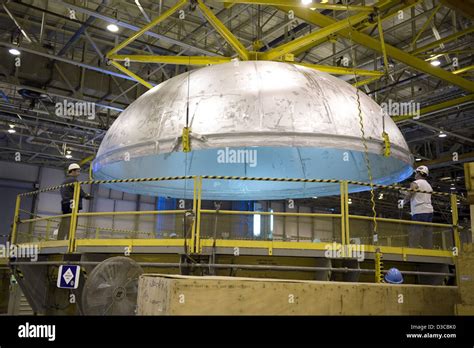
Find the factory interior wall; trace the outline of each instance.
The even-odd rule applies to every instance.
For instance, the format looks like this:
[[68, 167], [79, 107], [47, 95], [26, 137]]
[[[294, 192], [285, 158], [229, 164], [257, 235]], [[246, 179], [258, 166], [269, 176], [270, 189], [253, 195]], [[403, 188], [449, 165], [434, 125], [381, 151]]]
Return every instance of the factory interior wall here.
[[[9, 235], [11, 231], [11, 225], [13, 221], [15, 202], [17, 194], [51, 186], [61, 185], [65, 177], [63, 170], [19, 163], [4, 162], [0, 161], [0, 190], [1, 194], [0, 207], [0, 235]], [[83, 186], [84, 191], [93, 194], [95, 198], [90, 202], [84, 199], [82, 212], [99, 211], [154, 210], [156, 197], [142, 196], [115, 191], [102, 186], [94, 185]], [[30, 198], [22, 198], [21, 210], [33, 211], [33, 203], [36, 207], [37, 215], [44, 216], [61, 214], [61, 197], [59, 191], [43, 192], [37, 197], [36, 201]], [[114, 219], [107, 217], [94, 218], [92, 222], [95, 226], [112, 227], [119, 225], [121, 229], [132, 228], [136, 227], [140, 230], [153, 231], [154, 219], [149, 216], [134, 220], [130, 217]], [[78, 180], [88, 180], [88, 173], [82, 173]], [[7, 237], [0, 236], [1, 243]]]
[[[0, 161], [0, 235], [0, 243], [4, 244], [11, 232], [11, 226], [13, 222], [14, 213], [16, 198], [18, 194], [34, 190], [39, 172], [39, 168], [35, 166], [22, 164], [23, 163], [13, 163]], [[27, 210], [31, 210], [33, 200], [29, 199], [23, 201], [21, 208]]]
[[[19, 193], [23, 193], [31, 190], [31, 183], [15, 181], [11, 180], [0, 179], [0, 193], [1, 197], [0, 202], [0, 244], [5, 244], [11, 231], [12, 226], [15, 207], [16, 197]], [[29, 205], [31, 208], [31, 198], [28, 202], [24, 202], [24, 206]]]

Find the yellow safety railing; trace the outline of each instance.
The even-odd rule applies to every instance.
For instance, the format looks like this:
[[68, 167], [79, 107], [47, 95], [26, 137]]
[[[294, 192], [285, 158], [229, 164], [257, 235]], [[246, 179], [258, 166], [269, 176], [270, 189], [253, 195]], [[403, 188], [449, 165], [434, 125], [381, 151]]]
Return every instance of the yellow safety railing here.
[[[107, 240], [109, 244], [119, 240], [125, 244], [132, 244], [142, 236], [147, 236], [150, 246], [160, 245], [177, 246], [184, 244], [188, 253], [201, 253], [204, 247], [233, 247], [266, 248], [271, 256], [274, 248], [325, 250], [328, 244], [334, 242], [338, 245], [351, 245], [351, 225], [358, 221], [372, 223], [374, 217], [354, 214], [350, 210], [349, 185], [371, 186], [369, 183], [344, 180], [274, 178], [235, 177], [230, 176], [182, 176], [178, 177], [145, 178], [116, 180], [92, 180], [51, 187], [18, 195], [17, 198], [11, 239], [13, 243], [21, 243], [19, 235], [27, 235], [31, 242], [52, 241], [53, 223], [70, 218], [66, 252], [76, 252], [78, 243], [90, 245], [108, 245], [99, 235], [107, 230], [113, 236]], [[192, 209], [98, 212], [78, 212], [79, 204], [73, 204], [71, 213], [67, 214], [20, 219], [22, 198], [45, 192], [56, 190], [69, 185], [74, 185], [73, 202], [79, 202], [81, 186], [92, 184], [106, 184], [166, 181], [169, 180], [193, 180]], [[249, 211], [210, 209], [202, 209], [202, 188], [204, 180], [235, 180], [252, 181], [337, 184], [341, 193], [337, 196], [340, 212], [330, 213], [310, 212]], [[202, 229], [209, 216], [215, 216], [214, 228], [217, 232], [217, 219], [230, 218], [237, 216], [246, 217], [256, 215], [263, 217], [309, 219], [314, 222], [331, 220], [331, 226], [338, 226], [327, 240], [310, 240], [306, 237], [297, 239], [298, 243], [277, 238], [273, 235], [266, 239], [239, 240], [222, 234]], [[144, 215], [154, 216], [165, 215], [186, 216], [187, 213], [192, 215], [189, 236], [186, 231], [181, 238], [172, 239], [168, 238], [157, 239], [154, 233], [127, 228], [101, 227], [90, 225], [81, 221], [89, 218], [120, 217], [127, 216], [138, 217]], [[397, 224], [397, 226], [427, 226], [451, 231], [453, 245], [459, 252], [460, 246], [457, 203], [458, 195], [440, 192], [431, 192], [432, 195], [448, 198], [451, 206], [451, 223], [431, 223], [383, 217], [377, 216], [377, 222], [381, 224]], [[405, 245], [396, 247], [389, 243], [385, 245], [363, 241], [358, 244], [364, 245], [366, 252], [396, 252], [404, 255], [408, 254], [434, 256], [457, 256], [450, 250], [437, 250], [409, 248]], [[412, 190], [401, 186], [373, 184], [374, 188], [381, 189], [423, 192], [419, 190]], [[407, 238], [405, 233], [389, 235], [390, 241]], [[30, 224], [28, 232], [18, 231], [24, 224]], [[127, 239], [114, 238], [114, 234], [126, 234]], [[86, 230], [85, 239], [78, 235], [78, 230]], [[33, 239], [34, 233], [41, 234], [41, 238]], [[88, 238], [92, 230], [95, 238]], [[364, 236], [356, 236], [363, 240]], [[443, 238], [443, 246], [447, 245]]]

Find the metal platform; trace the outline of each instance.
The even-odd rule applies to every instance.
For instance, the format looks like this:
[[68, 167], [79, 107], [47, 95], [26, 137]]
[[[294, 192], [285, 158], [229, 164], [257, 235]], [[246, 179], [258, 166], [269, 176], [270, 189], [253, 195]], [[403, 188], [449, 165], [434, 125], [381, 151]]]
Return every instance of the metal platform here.
[[[423, 223], [406, 220], [364, 216], [349, 211], [349, 200], [348, 185], [364, 185], [368, 184], [330, 180], [340, 186], [340, 195], [336, 197], [339, 210], [328, 213], [309, 213], [269, 211], [265, 212], [203, 209], [200, 193], [201, 183], [208, 177], [192, 177], [194, 195], [191, 209], [109, 212], [79, 212], [76, 207], [71, 214], [22, 219], [19, 207], [22, 197], [52, 191], [57, 187], [18, 196], [12, 240], [19, 247], [38, 247], [38, 259], [19, 258], [10, 260], [10, 266], [35, 313], [52, 314], [82, 314], [80, 301], [71, 305], [65, 302], [71, 293], [80, 298], [83, 285], [91, 271], [101, 262], [115, 256], [125, 256], [137, 262], [146, 273], [157, 273], [205, 276], [209, 275], [266, 278], [375, 283], [382, 282], [384, 271], [395, 266], [403, 272], [406, 284], [420, 284], [446, 286], [455, 286], [455, 261], [459, 244], [457, 224], [456, 195], [438, 194], [449, 199], [452, 205], [452, 223]], [[299, 235], [291, 240], [286, 236], [263, 234], [250, 239], [235, 235], [227, 220], [235, 216], [247, 217], [257, 215], [283, 219], [292, 218], [311, 219], [313, 225], [326, 223], [332, 233], [319, 241], [319, 228], [313, 228], [312, 240], [305, 240]], [[119, 225], [111, 229], [100, 225], [100, 221], [117, 218], [150, 216], [154, 218], [165, 215], [172, 216], [182, 223], [176, 230], [175, 237], [171, 238], [137, 230], [127, 230]], [[403, 245], [407, 235], [396, 235], [406, 227], [418, 225], [438, 229], [438, 242], [440, 249], [411, 248]], [[64, 290], [56, 288], [58, 266], [63, 264], [76, 264], [82, 267], [82, 285], [77, 290]], [[69, 219], [67, 240], [54, 240], [53, 228], [64, 220]], [[371, 226], [376, 221], [379, 225], [379, 242], [373, 244]], [[86, 184], [104, 184], [108, 181], [91, 181], [75, 184], [75, 199], [79, 198], [79, 187]], [[212, 177], [213, 180], [261, 180], [257, 178]], [[181, 180], [189, 177], [130, 179], [132, 183], [136, 180]], [[320, 180], [296, 179], [278, 179], [284, 181], [318, 182]], [[398, 187], [377, 185], [379, 189], [398, 190]], [[355, 239], [364, 243], [354, 243]]]

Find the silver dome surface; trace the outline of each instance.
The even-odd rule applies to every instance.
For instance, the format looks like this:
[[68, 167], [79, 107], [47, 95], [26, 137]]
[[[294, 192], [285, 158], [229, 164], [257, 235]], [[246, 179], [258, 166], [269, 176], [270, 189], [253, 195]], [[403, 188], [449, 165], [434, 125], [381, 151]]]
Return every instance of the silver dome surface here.
[[[93, 165], [94, 177], [98, 179], [113, 179], [189, 175], [222, 175], [268, 177], [368, 180], [363, 154], [356, 89], [349, 84], [326, 73], [289, 63], [262, 61], [244, 61], [211, 66], [195, 70], [172, 78], [151, 89], [130, 105], [113, 124], [103, 140]], [[411, 174], [412, 156], [400, 131], [390, 117], [385, 116], [385, 130], [390, 136], [392, 155], [388, 158], [382, 156], [383, 111], [381, 107], [363, 92], [359, 92], [361, 108], [374, 179], [378, 183], [389, 184], [402, 180]], [[248, 182], [227, 182], [206, 180], [203, 187], [203, 198], [208, 199], [270, 199], [313, 196], [336, 193], [334, 185], [284, 184]], [[125, 191], [174, 197], [191, 197], [183, 182], [149, 183], [126, 185], [116, 184], [110, 186]], [[233, 163], [218, 161], [220, 153], [239, 150], [256, 151], [257, 163]], [[192, 152], [182, 153], [180, 141], [183, 129], [186, 125], [186, 112], [188, 100]]]

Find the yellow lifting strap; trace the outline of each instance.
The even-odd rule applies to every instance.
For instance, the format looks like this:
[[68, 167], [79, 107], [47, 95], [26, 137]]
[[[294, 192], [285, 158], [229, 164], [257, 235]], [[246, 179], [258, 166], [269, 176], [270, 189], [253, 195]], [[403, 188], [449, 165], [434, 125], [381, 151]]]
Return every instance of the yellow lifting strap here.
[[391, 154], [391, 146], [389, 136], [385, 131], [383, 131], [382, 136], [384, 143], [383, 154], [385, 157], [389, 157]]
[[182, 137], [182, 144], [183, 152], [190, 152], [191, 150], [190, 137], [190, 133], [191, 131], [189, 127], [185, 127], [183, 128]]

